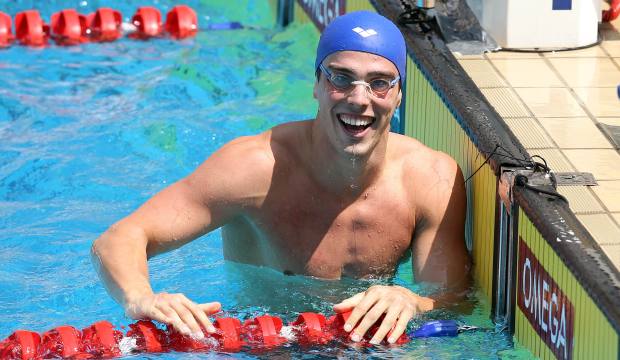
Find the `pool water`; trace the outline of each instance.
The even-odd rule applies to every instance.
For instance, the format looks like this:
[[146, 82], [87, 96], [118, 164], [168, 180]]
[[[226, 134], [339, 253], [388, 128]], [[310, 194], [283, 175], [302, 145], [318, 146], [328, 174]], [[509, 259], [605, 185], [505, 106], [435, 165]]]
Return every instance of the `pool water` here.
[[[313, 118], [317, 108], [312, 96], [314, 51], [318, 37], [311, 25], [277, 28], [266, 0], [222, 1], [185, 1], [197, 11], [202, 24], [236, 20], [250, 27], [242, 30], [201, 32], [194, 40], [174, 41], [163, 39], [136, 42], [125, 38], [112, 43], [38, 49], [14, 46], [0, 52], [0, 340], [19, 328], [42, 332], [62, 324], [82, 328], [104, 318], [119, 326], [133, 322], [106, 293], [90, 263], [89, 250], [93, 240], [111, 224], [126, 215], [158, 191], [188, 174], [223, 144], [240, 135], [254, 134], [286, 121]], [[293, 320], [298, 312], [313, 311], [331, 314], [331, 305], [376, 283], [394, 283], [422, 293], [429, 290], [412, 283], [410, 262], [404, 261], [394, 279], [325, 281], [297, 276], [285, 276], [273, 270], [224, 262], [219, 229], [184, 247], [153, 259], [149, 266], [155, 291], [182, 292], [197, 302], [220, 301], [226, 314], [243, 319], [267, 313], [281, 316], [287, 322]], [[449, 318], [488, 329], [451, 338], [416, 340], [402, 347], [357, 348], [338, 345], [302, 349], [290, 344], [266, 354], [238, 353], [233, 357], [279, 356], [290, 357], [377, 357], [474, 358], [521, 357], [528, 353], [513, 346], [510, 336], [496, 331], [488, 316], [490, 307], [479, 298], [473, 288], [471, 301], [476, 306], [469, 315], [438, 310], [413, 321], [412, 326], [429, 319]], [[51, 1], [39, 9], [45, 19], [62, 8], [76, 8], [83, 14], [110, 3], [94, 1]], [[139, 5], [155, 5], [165, 14], [174, 1], [124, 1], [116, 6], [127, 20]], [[11, 16], [40, 2], [14, 1], [0, 7]], [[162, 358], [186, 358], [189, 354], [170, 353], [151, 356]], [[191, 357], [211, 357], [217, 354], [192, 354]]]

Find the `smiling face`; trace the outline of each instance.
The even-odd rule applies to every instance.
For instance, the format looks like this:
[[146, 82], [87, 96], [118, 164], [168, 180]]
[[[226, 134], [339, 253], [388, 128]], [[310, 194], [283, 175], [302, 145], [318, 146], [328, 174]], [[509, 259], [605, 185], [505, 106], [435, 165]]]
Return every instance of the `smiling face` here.
[[[371, 94], [364, 85], [358, 84], [347, 90], [338, 90], [322, 72], [314, 88], [314, 97], [319, 101], [319, 111], [317, 117], [318, 124], [324, 131], [330, 145], [339, 152], [343, 152], [349, 155], [362, 156], [370, 154], [379, 142], [387, 140], [391, 118], [395, 110], [400, 104], [402, 94], [398, 84], [381, 95]], [[322, 63], [325, 68], [334, 75], [339, 74], [370, 83], [377, 79], [384, 79], [391, 81], [399, 75], [397, 70], [392, 62], [380, 56], [364, 52], [350, 51], [341, 51], [329, 55]]]

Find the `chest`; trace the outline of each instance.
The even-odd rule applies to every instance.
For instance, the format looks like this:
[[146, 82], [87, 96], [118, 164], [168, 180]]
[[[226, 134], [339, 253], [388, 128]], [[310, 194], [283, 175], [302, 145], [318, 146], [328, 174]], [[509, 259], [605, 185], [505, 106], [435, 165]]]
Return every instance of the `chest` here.
[[341, 276], [360, 277], [374, 275], [384, 275], [392, 272], [398, 261], [410, 246], [412, 235], [415, 225], [412, 206], [404, 195], [397, 190], [378, 187], [371, 188], [352, 201], [342, 197], [331, 195], [317, 191], [305, 191], [301, 189], [288, 193], [274, 194], [273, 198], [267, 197], [264, 202], [261, 211], [257, 213], [257, 224], [268, 240], [269, 253], [272, 258], [269, 262], [275, 267], [280, 267], [284, 270], [325, 278], [337, 278]]

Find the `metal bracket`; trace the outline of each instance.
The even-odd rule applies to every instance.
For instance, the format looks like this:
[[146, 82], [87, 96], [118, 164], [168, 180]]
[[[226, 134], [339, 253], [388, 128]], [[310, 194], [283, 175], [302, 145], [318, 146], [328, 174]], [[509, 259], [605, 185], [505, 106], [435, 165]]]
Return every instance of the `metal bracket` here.
[[527, 177], [529, 185], [537, 187], [544, 186], [552, 186], [553, 182], [549, 173], [545, 173], [522, 167], [502, 166], [501, 170], [501, 174], [498, 186], [498, 194], [509, 214], [513, 200], [512, 194], [512, 190], [516, 176], [521, 175]]
[[555, 177], [557, 186], [575, 186], [579, 185], [584, 186], [594, 186], [598, 185], [592, 173], [586, 172], [554, 172]]

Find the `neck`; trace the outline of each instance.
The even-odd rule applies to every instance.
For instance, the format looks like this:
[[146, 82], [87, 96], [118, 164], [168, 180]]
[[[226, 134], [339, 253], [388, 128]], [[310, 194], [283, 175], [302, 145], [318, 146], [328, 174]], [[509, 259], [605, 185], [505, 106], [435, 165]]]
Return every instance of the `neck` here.
[[385, 134], [373, 149], [363, 154], [348, 153], [341, 148], [335, 148], [329, 141], [324, 131], [316, 125], [316, 121], [311, 128], [310, 143], [310, 168], [314, 178], [326, 190], [341, 194], [348, 194], [356, 197], [370, 187], [379, 177], [385, 166], [388, 134]]

